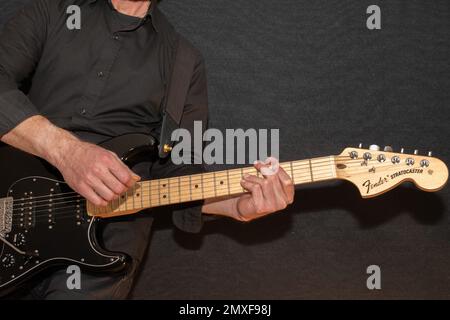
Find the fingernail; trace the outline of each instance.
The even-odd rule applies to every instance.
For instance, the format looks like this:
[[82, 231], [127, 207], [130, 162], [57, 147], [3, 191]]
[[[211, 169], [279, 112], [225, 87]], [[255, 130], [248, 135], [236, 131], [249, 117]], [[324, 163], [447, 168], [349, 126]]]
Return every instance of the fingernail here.
[[255, 160], [253, 164], [254, 165], [256, 165], [260, 162], [257, 160]]
[[133, 174], [133, 179], [137, 181], [141, 180], [141, 177], [135, 174]]

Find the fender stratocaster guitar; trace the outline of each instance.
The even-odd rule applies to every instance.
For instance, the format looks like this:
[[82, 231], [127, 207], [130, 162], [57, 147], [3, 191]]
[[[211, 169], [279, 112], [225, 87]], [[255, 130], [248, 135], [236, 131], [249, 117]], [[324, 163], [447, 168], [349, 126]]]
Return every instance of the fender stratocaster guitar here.
[[[138, 182], [135, 187], [122, 195], [118, 200], [110, 202], [107, 207], [95, 207], [72, 190], [62, 179], [58, 171], [43, 160], [2, 144], [0, 148], [0, 198], [0, 226], [0, 295], [4, 295], [44, 269], [52, 266], [77, 264], [87, 271], [116, 272], [123, 270], [128, 265], [129, 257], [123, 253], [105, 251], [97, 242], [96, 227], [100, 220], [139, 212], [147, 208], [243, 193], [240, 181], [244, 174], [259, 174], [252, 167]], [[373, 197], [384, 193], [405, 181], [412, 181], [423, 191], [437, 191], [444, 186], [448, 178], [448, 169], [442, 161], [429, 155], [395, 153], [390, 150], [381, 151], [375, 145], [369, 149], [347, 148], [339, 155], [280, 163], [296, 185], [336, 179], [348, 180], [357, 187], [363, 198]], [[157, 142], [151, 136], [132, 134], [111, 139], [99, 145], [116, 153], [130, 167], [143, 160], [157, 160]]]

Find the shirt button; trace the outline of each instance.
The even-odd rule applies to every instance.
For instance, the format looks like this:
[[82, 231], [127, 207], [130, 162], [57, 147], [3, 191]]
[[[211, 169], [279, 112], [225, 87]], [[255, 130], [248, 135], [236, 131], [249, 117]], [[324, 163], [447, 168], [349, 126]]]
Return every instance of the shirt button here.
[[119, 40], [120, 39], [119, 35], [115, 34], [113, 36], [114, 41], [115, 40]]
[[83, 115], [86, 115], [87, 112], [85, 108], [82, 108], [80, 112], [82, 116]]
[[97, 75], [99, 78], [103, 78], [104, 77], [104, 73], [101, 71], [97, 73]]

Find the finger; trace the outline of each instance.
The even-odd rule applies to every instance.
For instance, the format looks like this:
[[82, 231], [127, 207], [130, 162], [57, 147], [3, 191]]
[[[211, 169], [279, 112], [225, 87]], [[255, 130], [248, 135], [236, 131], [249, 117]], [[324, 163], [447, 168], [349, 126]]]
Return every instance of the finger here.
[[93, 204], [97, 206], [106, 206], [107, 204], [108, 203], [99, 196], [97, 194], [92, 188], [87, 185], [84, 184], [79, 188], [78, 193], [81, 195], [87, 200]]
[[242, 179], [241, 181], [241, 185], [243, 188], [251, 193], [255, 205], [264, 203], [264, 197], [262, 191], [262, 189], [260, 185], [256, 183]]
[[115, 194], [116, 198], [121, 194], [127, 191], [128, 190], [128, 186], [127, 186], [117, 179], [115, 175], [114, 175], [108, 170], [107, 172], [100, 177], [102, 182]]
[[251, 182], [260, 186], [262, 190], [263, 198], [267, 201], [273, 201], [275, 196], [273, 188], [271, 185], [271, 181], [265, 178], [262, 178], [251, 175], [244, 175], [244, 180], [247, 181]]
[[113, 200], [115, 196], [114, 192], [105, 185], [99, 178], [95, 177], [92, 177], [88, 183], [89, 187], [93, 189], [97, 195], [101, 197], [104, 201], [109, 201]]
[[282, 167], [279, 171], [278, 173], [278, 177], [282, 185], [284, 191], [287, 197], [289, 203], [290, 205], [293, 201], [295, 192], [295, 188], [291, 178], [285, 171]]
[[140, 180], [140, 177], [132, 172], [120, 159], [115, 159], [111, 165], [109, 169], [110, 171], [120, 182], [128, 187], [132, 187], [133, 186], [135, 182]]

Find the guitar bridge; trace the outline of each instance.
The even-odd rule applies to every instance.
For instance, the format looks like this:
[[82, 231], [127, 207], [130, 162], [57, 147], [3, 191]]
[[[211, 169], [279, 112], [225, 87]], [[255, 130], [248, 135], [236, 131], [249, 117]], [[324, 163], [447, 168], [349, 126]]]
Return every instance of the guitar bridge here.
[[9, 198], [4, 198], [0, 199], [0, 236], [4, 237], [7, 233], [11, 232], [12, 228], [13, 206], [13, 198], [11, 197], [7, 197]]

